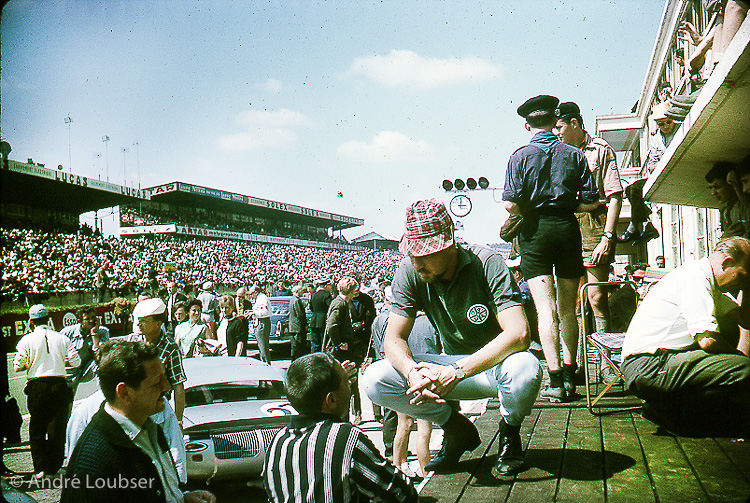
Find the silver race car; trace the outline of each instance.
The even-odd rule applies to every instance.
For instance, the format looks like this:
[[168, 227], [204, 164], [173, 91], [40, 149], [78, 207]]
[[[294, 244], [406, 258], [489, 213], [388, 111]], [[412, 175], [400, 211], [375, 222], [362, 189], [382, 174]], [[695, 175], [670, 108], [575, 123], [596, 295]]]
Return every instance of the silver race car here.
[[285, 398], [282, 371], [256, 359], [245, 357], [186, 358], [183, 363], [187, 377], [185, 384], [186, 402], [183, 417], [188, 478], [208, 483], [213, 479], [252, 478], [261, 476], [266, 450], [277, 431], [289, 423], [289, 416], [297, 413]]

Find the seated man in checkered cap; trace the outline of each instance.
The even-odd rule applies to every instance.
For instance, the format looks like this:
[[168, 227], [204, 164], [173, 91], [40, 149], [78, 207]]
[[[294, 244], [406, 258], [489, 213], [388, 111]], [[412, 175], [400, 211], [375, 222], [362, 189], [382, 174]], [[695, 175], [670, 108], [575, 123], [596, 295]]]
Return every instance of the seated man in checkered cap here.
[[[441, 425], [444, 432], [443, 448], [425, 468], [429, 471], [448, 471], [455, 468], [462, 454], [479, 446], [480, 440], [476, 427], [466, 418], [447, 404], [446, 400], [476, 399], [497, 396], [500, 400], [500, 444], [496, 472], [501, 475], [513, 475], [522, 468], [524, 455], [519, 432], [522, 421], [529, 414], [540, 389], [542, 373], [539, 361], [528, 350], [530, 340], [520, 292], [501, 256], [489, 248], [472, 244], [460, 244], [455, 241], [453, 223], [443, 203], [436, 199], [417, 201], [407, 209], [404, 235], [398, 248], [406, 257], [396, 272], [392, 285], [392, 306], [385, 337], [386, 358], [369, 366], [362, 379], [364, 388], [372, 402], [408, 415]], [[407, 343], [416, 315], [421, 309], [438, 330], [445, 355], [413, 355]]]

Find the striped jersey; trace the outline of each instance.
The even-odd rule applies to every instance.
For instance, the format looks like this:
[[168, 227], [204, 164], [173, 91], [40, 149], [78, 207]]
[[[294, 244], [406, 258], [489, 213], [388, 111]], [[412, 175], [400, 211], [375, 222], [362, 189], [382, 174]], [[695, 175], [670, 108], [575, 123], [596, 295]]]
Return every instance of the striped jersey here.
[[265, 487], [271, 502], [335, 503], [377, 501], [390, 502], [417, 502], [417, 493], [409, 479], [382, 456], [362, 430], [333, 416], [322, 414], [293, 416], [289, 425], [278, 432], [267, 451], [263, 476]]

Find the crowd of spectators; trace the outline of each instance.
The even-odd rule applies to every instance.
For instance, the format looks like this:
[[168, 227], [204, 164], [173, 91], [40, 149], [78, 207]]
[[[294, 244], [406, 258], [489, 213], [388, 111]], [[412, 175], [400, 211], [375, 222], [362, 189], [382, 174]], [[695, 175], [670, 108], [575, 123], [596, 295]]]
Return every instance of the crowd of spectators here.
[[98, 272], [103, 267], [109, 280], [108, 289], [110, 294], [126, 296], [172, 280], [184, 285], [196, 285], [211, 280], [218, 289], [232, 289], [255, 282], [276, 282], [280, 281], [311, 282], [320, 277], [340, 277], [350, 272], [356, 272], [367, 278], [381, 277], [390, 280], [401, 257], [397, 251], [367, 250], [353, 251], [284, 245], [275, 245], [223, 240], [201, 240], [154, 236], [130, 239], [92, 235], [49, 233], [19, 229], [0, 229], [2, 279], [0, 291], [4, 299], [12, 300], [26, 294], [95, 291]]

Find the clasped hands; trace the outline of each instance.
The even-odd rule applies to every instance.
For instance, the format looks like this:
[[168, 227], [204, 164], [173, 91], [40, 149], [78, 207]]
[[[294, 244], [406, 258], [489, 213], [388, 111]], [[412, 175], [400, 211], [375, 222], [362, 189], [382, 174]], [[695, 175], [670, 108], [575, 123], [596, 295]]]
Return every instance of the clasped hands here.
[[445, 403], [445, 398], [455, 387], [459, 381], [456, 377], [456, 369], [449, 365], [445, 366], [428, 362], [420, 362], [414, 364], [410, 369], [406, 377], [410, 387], [407, 391], [407, 395], [414, 395], [410, 402], [412, 405], [419, 405], [425, 403]]

